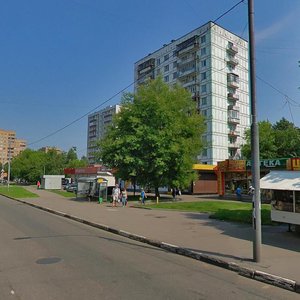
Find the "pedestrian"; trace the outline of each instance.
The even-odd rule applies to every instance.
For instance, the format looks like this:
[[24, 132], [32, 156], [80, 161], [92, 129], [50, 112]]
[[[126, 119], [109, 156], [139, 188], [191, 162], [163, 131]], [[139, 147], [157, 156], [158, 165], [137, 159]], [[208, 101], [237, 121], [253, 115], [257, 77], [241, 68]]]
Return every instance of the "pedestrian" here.
[[37, 189], [40, 189], [40, 185], [41, 185], [39, 180], [38, 182], [37, 180]]
[[116, 207], [116, 204], [119, 199], [120, 194], [120, 190], [118, 185], [117, 183], [113, 189], [112, 193], [113, 203], [113, 207]]
[[128, 198], [126, 188], [123, 188], [121, 192], [122, 207], [123, 206], [124, 208], [127, 204], [127, 200]]
[[145, 204], [145, 198], [147, 198], [147, 196], [143, 188], [142, 187], [140, 197], [142, 205], [143, 204]]
[[236, 190], [236, 192], [237, 200], [241, 201], [242, 199], [242, 190], [239, 185]]
[[176, 199], [176, 188], [173, 188], [172, 191], [173, 201], [177, 200]]

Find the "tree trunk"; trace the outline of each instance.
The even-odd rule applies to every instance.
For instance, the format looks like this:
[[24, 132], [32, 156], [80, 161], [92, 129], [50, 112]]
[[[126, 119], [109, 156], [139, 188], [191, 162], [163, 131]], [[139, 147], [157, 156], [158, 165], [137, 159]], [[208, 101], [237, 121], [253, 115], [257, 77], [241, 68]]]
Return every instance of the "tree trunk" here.
[[155, 187], [155, 196], [159, 198], [160, 196], [159, 192], [158, 187]]
[[136, 178], [134, 175], [133, 179], [134, 189], [134, 198], [136, 194]]

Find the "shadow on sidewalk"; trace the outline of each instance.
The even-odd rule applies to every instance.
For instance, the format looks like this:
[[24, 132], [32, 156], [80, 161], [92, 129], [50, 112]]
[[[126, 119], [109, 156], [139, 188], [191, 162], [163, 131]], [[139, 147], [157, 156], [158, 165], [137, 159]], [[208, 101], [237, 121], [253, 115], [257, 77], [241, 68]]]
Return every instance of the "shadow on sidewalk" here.
[[[288, 232], [288, 224], [282, 224], [280, 225], [266, 225], [262, 226], [262, 242], [263, 244], [296, 252], [300, 252], [300, 233], [294, 232]], [[188, 218], [201, 221], [198, 226], [204, 226], [213, 227], [221, 231], [221, 234], [251, 242], [253, 239], [254, 232], [251, 225], [218, 220], [209, 218], [209, 215], [204, 214], [190, 213], [183, 213]], [[222, 254], [215, 254], [219, 256]]]

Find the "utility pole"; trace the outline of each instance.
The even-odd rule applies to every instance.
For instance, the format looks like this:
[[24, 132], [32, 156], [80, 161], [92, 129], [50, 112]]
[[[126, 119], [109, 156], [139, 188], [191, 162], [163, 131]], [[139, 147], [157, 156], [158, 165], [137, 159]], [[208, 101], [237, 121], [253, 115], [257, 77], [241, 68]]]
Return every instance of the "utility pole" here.
[[251, 110], [251, 150], [252, 185], [254, 189], [253, 192], [253, 199], [252, 197], [253, 205], [253, 260], [256, 262], [260, 262], [261, 258], [261, 209], [260, 186], [260, 170], [259, 147], [259, 133], [257, 121], [256, 104], [256, 84], [255, 77], [256, 79], [255, 62], [255, 50], [254, 27], [254, 0], [248, 0], [248, 13], [249, 35], [249, 54], [250, 66], [249, 64], [250, 72], [250, 88]]
[[11, 159], [11, 138], [9, 135], [8, 140], [8, 173], [7, 184], [9, 190], [10, 179], [11, 165], [10, 167]]

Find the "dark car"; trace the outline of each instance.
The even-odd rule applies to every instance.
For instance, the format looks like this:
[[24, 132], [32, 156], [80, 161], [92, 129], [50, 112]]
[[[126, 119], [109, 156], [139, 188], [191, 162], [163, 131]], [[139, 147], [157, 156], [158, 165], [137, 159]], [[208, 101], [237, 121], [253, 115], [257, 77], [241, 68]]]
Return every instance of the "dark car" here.
[[69, 184], [66, 186], [66, 191], [71, 192], [76, 192], [77, 190], [77, 184], [73, 183]]

